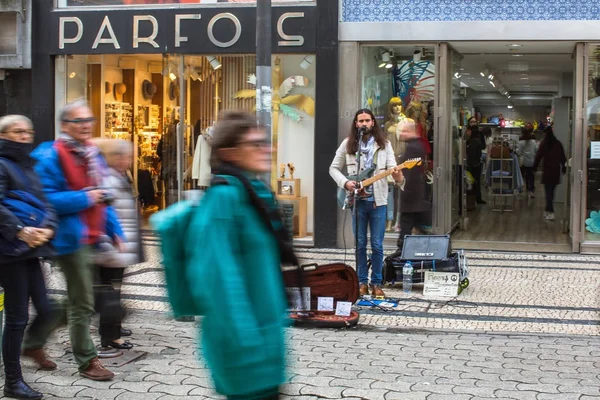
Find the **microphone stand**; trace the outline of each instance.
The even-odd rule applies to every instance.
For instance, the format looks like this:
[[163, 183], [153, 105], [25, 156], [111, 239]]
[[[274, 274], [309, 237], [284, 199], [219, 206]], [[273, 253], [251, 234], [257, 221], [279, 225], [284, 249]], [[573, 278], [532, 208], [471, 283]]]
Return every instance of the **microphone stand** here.
[[[359, 263], [358, 256], [358, 245], [359, 223], [359, 214], [358, 210], [359, 204], [358, 187], [355, 186], [353, 198], [355, 227], [355, 262], [357, 274], [358, 274]], [[356, 178], [357, 176], [356, 184], [358, 185], [359, 181], [359, 177], [361, 170], [361, 145], [362, 137], [365, 131], [364, 128], [358, 128], [356, 133], [358, 139], [357, 144], [358, 146], [356, 155], [357, 165]], [[359, 286], [360, 288], [360, 281]]]

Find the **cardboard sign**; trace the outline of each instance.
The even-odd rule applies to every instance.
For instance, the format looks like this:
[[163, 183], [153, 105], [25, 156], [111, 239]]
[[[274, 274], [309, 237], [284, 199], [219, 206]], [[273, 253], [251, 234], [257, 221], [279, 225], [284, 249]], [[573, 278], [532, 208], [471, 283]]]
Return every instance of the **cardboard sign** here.
[[458, 273], [436, 272], [430, 271], [426, 271], [425, 276], [423, 294], [424, 296], [441, 297], [454, 297], [458, 295], [458, 290], [460, 278]]
[[318, 297], [318, 305], [317, 310], [320, 311], [333, 311], [334, 298], [332, 297]]
[[290, 287], [286, 288], [290, 302], [290, 311], [310, 311], [311, 304], [310, 303], [310, 287], [303, 287], [301, 292], [299, 287]]
[[351, 312], [352, 303], [350, 302], [344, 302], [338, 301], [336, 305], [336, 308], [335, 315], [340, 316], [350, 316]]

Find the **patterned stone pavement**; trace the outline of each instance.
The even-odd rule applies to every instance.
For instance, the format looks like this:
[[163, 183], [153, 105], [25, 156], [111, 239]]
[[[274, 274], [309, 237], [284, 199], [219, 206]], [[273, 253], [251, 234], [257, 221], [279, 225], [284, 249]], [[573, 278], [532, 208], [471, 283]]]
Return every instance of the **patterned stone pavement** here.
[[[398, 301], [398, 307], [385, 310], [362, 306], [360, 325], [412, 329], [447, 329], [483, 332], [515, 332], [594, 335], [600, 335], [600, 257], [568, 254], [518, 254], [473, 252], [468, 254], [471, 285], [456, 298], [431, 299], [422, 297], [422, 285], [415, 285], [411, 294], [404, 293], [400, 287], [386, 287], [386, 295]], [[132, 309], [162, 311], [169, 311], [157, 242], [150, 236], [146, 236], [146, 251], [148, 262], [128, 268], [123, 289], [126, 306]], [[304, 263], [315, 262], [321, 263], [344, 262], [353, 265], [353, 250], [346, 251], [337, 249], [298, 249], [298, 254]], [[64, 293], [61, 273], [56, 271], [48, 274], [48, 284], [52, 293]]]
[[[547, 400], [566, 399], [588, 400], [600, 398], [599, 350], [600, 338], [580, 335], [565, 336], [439, 332], [409, 332], [364, 325], [348, 330], [313, 330], [293, 328], [288, 329], [289, 345], [288, 355], [289, 373], [288, 383], [281, 387], [282, 398], [287, 400], [306, 399], [345, 399], [401, 400], [524, 399]], [[51, 399], [70, 399], [75, 398], [132, 400], [221, 399], [213, 390], [209, 373], [199, 359], [196, 344], [197, 324], [173, 321], [166, 313], [135, 310], [127, 317], [126, 326], [133, 330], [132, 342], [136, 349], [148, 352], [145, 358], [118, 368], [111, 368], [117, 375], [112, 382], [95, 382], [79, 377], [69, 352], [68, 335], [64, 329], [57, 332], [49, 346], [49, 353], [60, 367], [53, 372], [36, 371], [28, 361], [23, 362], [25, 379]]]
[[[471, 285], [456, 299], [425, 299], [418, 284], [408, 296], [398, 288], [386, 288], [387, 295], [399, 301], [398, 307], [387, 311], [370, 308], [361, 309], [361, 321], [357, 327], [343, 330], [289, 329], [289, 380], [281, 389], [284, 399], [445, 399], [459, 400], [464, 399], [600, 399], [600, 354], [598, 286], [599, 258], [577, 255], [469, 253]], [[69, 349], [68, 332], [60, 329], [49, 342], [49, 354], [60, 366], [53, 372], [36, 371], [28, 361], [24, 361], [25, 379], [49, 398], [66, 399], [76, 398], [134, 400], [220, 399], [213, 391], [209, 373], [199, 359], [196, 323], [176, 321], [170, 318], [157, 244], [149, 237], [146, 248], [148, 262], [129, 268], [123, 289], [125, 302], [130, 311], [124, 325], [135, 332], [131, 338], [135, 350], [148, 352], [144, 358], [117, 368], [109, 367], [118, 374], [113, 382], [94, 382], [79, 377]], [[299, 249], [303, 262], [352, 262], [352, 252], [334, 249]], [[47, 278], [51, 293], [64, 294], [61, 273], [47, 267]], [[94, 326], [93, 335], [98, 340]]]

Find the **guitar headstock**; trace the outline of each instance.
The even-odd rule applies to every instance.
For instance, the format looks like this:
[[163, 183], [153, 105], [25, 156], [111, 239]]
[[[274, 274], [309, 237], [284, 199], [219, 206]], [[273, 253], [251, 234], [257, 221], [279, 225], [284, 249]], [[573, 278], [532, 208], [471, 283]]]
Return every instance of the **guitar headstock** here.
[[422, 164], [422, 160], [419, 156], [419, 158], [415, 158], [407, 160], [400, 165], [401, 168], [406, 169], [411, 169], [416, 166], [418, 166]]

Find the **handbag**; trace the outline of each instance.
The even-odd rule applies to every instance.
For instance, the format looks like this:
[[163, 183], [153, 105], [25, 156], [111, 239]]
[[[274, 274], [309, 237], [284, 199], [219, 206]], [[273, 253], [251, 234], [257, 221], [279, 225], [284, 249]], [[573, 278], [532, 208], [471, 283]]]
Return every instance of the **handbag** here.
[[[45, 204], [39, 199], [30, 193], [22, 190], [9, 190], [2, 201], [2, 205], [16, 217], [20, 220], [24, 227], [40, 227], [46, 218], [47, 214]], [[7, 256], [20, 256], [32, 249], [24, 242], [15, 237], [14, 239], [10, 240], [0, 235], [0, 254]], [[5, 160], [4, 165], [16, 172], [24, 183], [30, 188], [31, 182], [19, 167], [11, 161], [1, 157], [0, 160]]]

